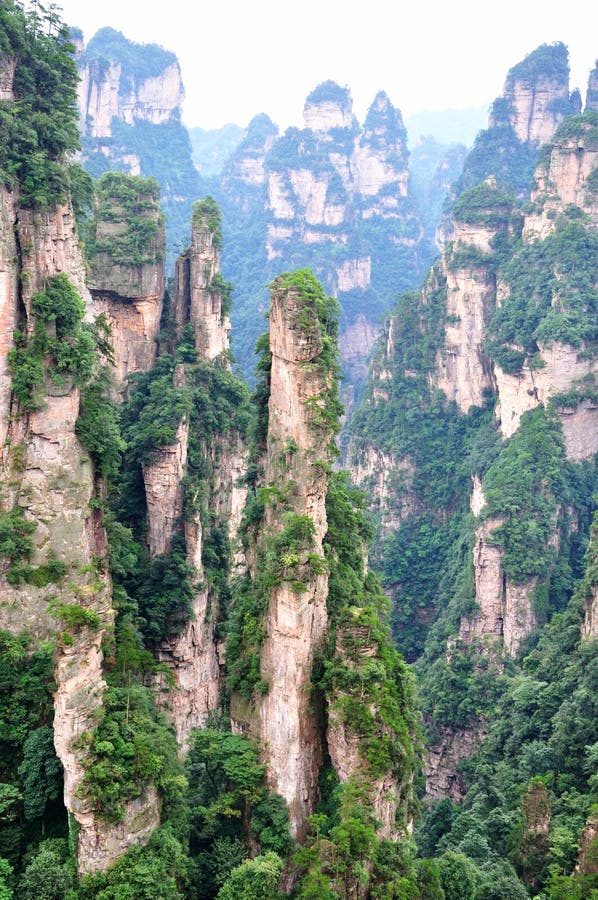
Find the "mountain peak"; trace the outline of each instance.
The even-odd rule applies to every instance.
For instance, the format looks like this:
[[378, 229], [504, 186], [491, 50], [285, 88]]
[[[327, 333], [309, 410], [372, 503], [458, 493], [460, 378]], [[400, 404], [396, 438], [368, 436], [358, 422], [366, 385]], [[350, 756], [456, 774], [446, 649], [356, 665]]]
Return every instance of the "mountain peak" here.
[[351, 128], [353, 124], [352, 99], [348, 87], [342, 87], [333, 81], [329, 80], [320, 84], [308, 95], [304, 108], [304, 122], [306, 128], [318, 132], [327, 132], [334, 128]]

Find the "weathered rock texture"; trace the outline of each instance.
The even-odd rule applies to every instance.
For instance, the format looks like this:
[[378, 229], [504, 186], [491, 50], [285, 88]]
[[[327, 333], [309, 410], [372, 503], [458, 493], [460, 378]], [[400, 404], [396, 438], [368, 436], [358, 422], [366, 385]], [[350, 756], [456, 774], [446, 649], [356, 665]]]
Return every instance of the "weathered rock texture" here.
[[467, 788], [463, 776], [459, 770], [459, 763], [471, 755], [480, 745], [486, 735], [486, 729], [483, 722], [479, 722], [470, 728], [457, 731], [447, 727], [436, 727], [440, 737], [427, 751], [424, 758], [424, 772], [426, 780], [426, 796], [431, 800], [438, 800], [448, 797], [455, 802], [463, 801]]
[[156, 178], [160, 186], [162, 204], [167, 216], [167, 264], [173, 264], [179, 247], [188, 240], [188, 226], [192, 203], [199, 193], [199, 177], [193, 165], [189, 135], [180, 118], [184, 94], [179, 64], [174, 54], [155, 44], [136, 44], [114, 29], [103, 28], [95, 34], [86, 46], [80, 40], [77, 57], [80, 80], [78, 96], [83, 167], [94, 177], [109, 171]]
[[522, 143], [542, 144], [550, 139], [567, 114], [581, 111], [570, 106], [569, 77], [566, 48], [559, 44], [539, 48], [510, 70], [505, 83], [503, 104], [497, 109], [493, 109], [490, 125], [502, 124], [506, 120]]
[[184, 95], [179, 64], [175, 59], [155, 76], [144, 77], [123, 69], [122, 63], [111, 60], [106, 68], [100, 60], [94, 59], [87, 61], [83, 58], [79, 64], [80, 80], [78, 93], [80, 118], [83, 133], [95, 138], [112, 138], [113, 119], [116, 118], [132, 126], [136, 120], [158, 125], [166, 123], [177, 115]]
[[9, 418], [11, 399], [11, 376], [9, 368], [9, 355], [14, 343], [14, 332], [18, 319], [18, 269], [15, 263], [17, 251], [14, 229], [16, 217], [12, 195], [2, 186], [0, 192], [0, 454], [4, 454], [9, 425]]
[[584, 604], [584, 620], [582, 624], [582, 636], [586, 639], [593, 639], [598, 638], [598, 589], [594, 586], [591, 590]]
[[[596, 172], [595, 123], [578, 115], [560, 126], [567, 114], [579, 112], [574, 98], [569, 98], [566, 49], [561, 45], [538, 51], [510, 72], [503, 97], [494, 104], [489, 131], [471, 156], [452, 217], [442, 228], [442, 258], [429, 276], [414, 306], [422, 339], [413, 355], [425, 369], [430, 336], [435, 347], [435, 367], [428, 375], [429, 387], [442, 390], [448, 406], [454, 402], [461, 414], [484, 406], [492, 395], [498, 400], [495, 414], [503, 439], [515, 435], [524, 413], [541, 405], [555, 409], [561, 419], [568, 460], [575, 462], [591, 459], [598, 449], [598, 413], [594, 389], [596, 370], [591, 348], [539, 340], [537, 355], [516, 374], [507, 374], [491, 357], [497, 311], [509, 302], [508, 271], [501, 282], [500, 249], [515, 232], [526, 244], [547, 239], [562, 215], [596, 228], [595, 176]], [[472, 561], [475, 611], [461, 617], [458, 632], [447, 642], [446, 663], [462, 651], [475, 663], [476, 654], [484, 655], [483, 666], [501, 670], [503, 653], [515, 657], [526, 637], [539, 625], [536, 609], [541, 603], [542, 583], [535, 577], [517, 585], [505, 572], [503, 542], [493, 538], [503, 519], [485, 516], [483, 483], [476, 477], [470, 505], [476, 519]], [[450, 522], [451, 509], [431, 509], [420, 501], [428, 492], [420, 483], [430, 476], [387, 442], [367, 444], [357, 434], [349, 451], [353, 470], [378, 516], [380, 542], [374, 552], [380, 554], [383, 540], [413, 514], [413, 529], [421, 512]], [[391, 319], [375, 357], [362, 413], [372, 407], [372, 434], [378, 435], [391, 414], [384, 415], [385, 404], [403, 409], [398, 400], [410, 391], [421, 371], [404, 366], [412, 331], [401, 334], [401, 322]], [[441, 730], [425, 761], [429, 797], [463, 797], [457, 769], [458, 760], [473, 751], [482, 722], [462, 730]], [[504, 164], [509, 154], [529, 166], [543, 141], [552, 142], [540, 152], [532, 203], [518, 222], [502, 189], [514, 173]], [[577, 526], [567, 523], [568, 511], [559, 508], [554, 517], [550, 549], [558, 553], [561, 537]], [[589, 637], [597, 629], [593, 595], [586, 598], [584, 633]], [[552, 307], [567, 306], [565, 286], [560, 298], [556, 273]], [[402, 535], [411, 557], [417, 552], [406, 528]], [[396, 584], [396, 604], [401, 605], [401, 583]], [[401, 445], [402, 433], [397, 428], [397, 445]]]
[[[376, 824], [378, 838], [395, 841], [404, 836], [413, 823], [398, 816], [399, 808], [411, 794], [412, 785], [409, 773], [405, 772], [401, 781], [390, 768], [382, 774], [372, 775], [368, 768], [363, 745], [363, 735], [347, 722], [347, 718], [342, 711], [342, 702], [349, 698], [344, 691], [335, 691], [328, 699], [328, 725], [326, 735], [329, 757], [342, 785], [351, 781], [357, 785], [366, 780], [365, 793]], [[361, 667], [378, 656], [379, 645], [371, 639], [369, 627], [358, 624], [345, 624], [337, 629], [335, 653], [357, 675]], [[378, 716], [378, 710], [365, 700], [366, 705], [374, 720], [377, 737], [391, 739], [391, 729], [383, 725]], [[358, 896], [368, 896], [366, 890]]]
[[[174, 724], [180, 748], [186, 748], [191, 729], [204, 725], [208, 713], [219, 707], [222, 682], [220, 651], [214, 633], [219, 614], [217, 600], [207, 585], [202, 561], [204, 534], [198, 496], [190, 498], [190, 508], [185, 507], [184, 479], [188, 472], [189, 442], [196, 440], [187, 417], [181, 419], [173, 445], [157, 449], [143, 467], [147, 509], [149, 552], [153, 556], [170, 552], [175, 534], [184, 532], [187, 562], [191, 569], [194, 588], [191, 617], [183, 629], [164, 638], [156, 649], [157, 659], [170, 667], [175, 687], [159, 682], [158, 701]], [[195, 348], [200, 362], [228, 362], [230, 320], [222, 312], [222, 290], [218, 283], [219, 259], [216, 231], [205, 208], [199, 204], [194, 214], [191, 246], [177, 261], [171, 312], [172, 332], [177, 341], [186, 326], [192, 326]], [[246, 487], [238, 485], [247, 467], [247, 454], [238, 434], [229, 432], [201, 445], [209, 473], [207, 507], [217, 523], [226, 523], [231, 546], [232, 566], [240, 561], [237, 534], [247, 493]], [[176, 367], [173, 379], [174, 387], [185, 388], [187, 383], [186, 366], [181, 364]]]
[[[497, 413], [503, 437], [509, 437], [516, 431], [523, 413], [539, 404], [545, 405], [560, 394], [579, 393], [578, 404], [557, 405], [557, 411], [561, 418], [568, 457], [577, 462], [590, 458], [598, 448], [598, 408], [592, 397], [584, 394], [584, 384], [592, 382], [598, 371], [596, 362], [583, 343], [576, 347], [555, 341], [548, 345], [538, 341], [540, 366], [531, 368], [526, 361], [518, 374], [507, 374], [496, 364], [495, 375], [499, 398]], [[543, 241], [553, 232], [557, 218], [573, 205], [583, 211], [586, 227], [598, 229], [598, 198], [590, 177], [598, 165], [598, 145], [593, 124], [587, 118], [571, 120], [576, 124], [567, 123], [555, 135], [536, 171], [533, 196], [534, 210], [524, 218], [523, 238], [525, 242]], [[499, 303], [505, 288], [498, 284]], [[555, 294], [554, 305], [558, 305], [560, 299]]]
[[220, 269], [219, 239], [210, 224], [210, 214], [200, 202], [196, 207], [193, 217], [191, 247], [177, 259], [171, 314], [176, 335], [179, 339], [184, 325], [190, 323], [193, 327], [196, 349], [200, 359], [211, 360], [229, 351], [230, 318], [223, 308], [222, 288], [217, 279]]
[[186, 471], [189, 434], [188, 421], [184, 418], [179, 425], [175, 441], [172, 445], [158, 449], [153, 453], [151, 461], [144, 463], [142, 467], [145, 488], [148, 530], [148, 548], [153, 557], [170, 551], [175, 530], [180, 527], [183, 510], [183, 478]]
[[582, 875], [594, 875], [598, 874], [598, 815], [595, 813], [589, 816], [579, 841], [579, 852], [578, 863], [575, 871]]
[[[492, 266], [487, 263], [493, 254], [491, 240], [498, 232], [507, 230], [507, 218], [501, 227], [467, 223], [455, 219], [452, 224], [452, 245], [443, 253], [441, 265], [446, 281], [446, 318], [444, 349], [438, 353], [436, 384], [445, 394], [449, 402], [454, 401], [462, 413], [467, 413], [470, 406], [483, 406], [485, 394], [495, 387], [492, 365], [483, 349], [489, 323], [495, 309], [496, 295], [496, 281]], [[471, 261], [471, 250], [474, 256]]]
[[476, 530], [473, 554], [476, 602], [480, 611], [461, 619], [459, 637], [464, 643], [480, 642], [484, 653], [491, 656], [502, 649], [512, 656], [516, 654], [522, 641], [537, 625], [538, 621], [533, 604], [533, 596], [537, 578], [523, 584], [514, 584], [503, 571], [503, 550], [492, 543], [492, 535], [502, 524], [502, 519], [490, 518], [482, 522]]
[[[267, 693], [256, 701], [256, 721], [269, 787], [283, 796], [288, 804], [292, 833], [298, 837], [304, 836], [308, 817], [313, 811], [318, 792], [318, 773], [323, 759], [322, 734], [309, 698], [314, 654], [323, 644], [327, 626], [327, 573], [312, 571], [306, 552], [298, 563], [297, 579], [304, 583], [302, 589], [284, 580], [270, 592], [265, 628], [266, 634], [260, 660], [260, 674], [268, 686]], [[263, 529], [266, 535], [277, 535], [285, 526], [285, 512], [308, 517], [315, 531], [309, 552], [322, 556], [326, 522], [325, 502], [328, 478], [321, 462], [329, 458], [330, 430], [317, 424], [318, 405], [323, 403], [330, 373], [318, 367], [318, 358], [324, 349], [318, 320], [305, 321], [305, 302], [299, 290], [287, 287], [282, 279], [273, 286], [270, 315], [270, 347], [272, 356], [265, 484], [282, 491], [286, 496], [286, 510], [268, 504]]]
[[[113, 622], [109, 579], [97, 566], [97, 560], [106, 557], [107, 545], [97, 504], [98, 489], [89, 457], [74, 432], [79, 410], [79, 390], [67, 381], [59, 387], [47, 378], [45, 404], [40, 410], [23, 414], [13, 399], [2, 462], [2, 483], [10, 487], [2, 496], [3, 510], [19, 507], [36, 527], [32, 535], [34, 549], [29, 563], [34, 569], [56, 559], [67, 567], [63, 578], [42, 588], [26, 582], [15, 587], [7, 583], [4, 568], [0, 576], [3, 601], [0, 617], [0, 627], [18, 634], [26, 629], [33, 642], [52, 639], [57, 643], [54, 736], [56, 751], [64, 767], [64, 803], [80, 825], [78, 856], [81, 873], [105, 868], [126, 849], [144, 839], [157, 822], [158, 810], [155, 796], [127, 807], [122, 832], [116, 839], [111, 827], [96, 816], [83, 786], [85, 746], [77, 742], [84, 732], [92, 732], [101, 711], [104, 685], [102, 674], [102, 638]], [[32, 327], [31, 300], [45, 285], [47, 278], [65, 272], [90, 306], [90, 297], [84, 286], [84, 266], [74, 229], [72, 209], [61, 205], [53, 211], [34, 214], [18, 206], [18, 195], [4, 195], [0, 217], [4, 238], [0, 244], [0, 270], [3, 274], [0, 320], [11, 328], [15, 322], [30, 333]], [[67, 626], [60, 616], [60, 605], [81, 607], [97, 617], [98, 625]], [[128, 828], [126, 822], [140, 817], [148, 823], [146, 828]], [[9, 381], [5, 377], [4, 408], [9, 402]], [[15, 233], [16, 243], [6, 237], [8, 228]]]
[[222, 182], [224, 190], [228, 193], [236, 192], [242, 213], [249, 213], [253, 206], [252, 201], [261, 203], [261, 190], [266, 182], [266, 159], [278, 134], [278, 128], [266, 114], [260, 114], [250, 121], [242, 141], [223, 169]]
[[[108, 189], [102, 192], [102, 201], [94, 216], [94, 239], [91, 247], [89, 284], [95, 315], [103, 314], [111, 330], [111, 342], [114, 354], [114, 375], [117, 388], [122, 394], [126, 389], [126, 377], [133, 372], [150, 370], [156, 358], [164, 294], [164, 263], [165, 241], [164, 227], [157, 197], [145, 189], [146, 182], [130, 179], [128, 189], [137, 193], [134, 209], [134, 222], [130, 204], [124, 206], [117, 190]], [[135, 230], [148, 224], [152, 235], [145, 238], [141, 248], [135, 236]], [[127, 258], [126, 249], [130, 244], [131, 248]], [[139, 261], [135, 261], [134, 254], [138, 255]]]
[[[497, 364], [494, 371], [498, 388], [499, 402], [496, 413], [500, 422], [501, 432], [505, 438], [514, 434], [518, 427], [523, 413], [541, 404], [547, 405], [551, 398], [570, 391], [581, 385], [584, 378], [597, 372], [596, 360], [585, 358], [582, 349], [554, 342], [551, 346], [541, 346], [540, 357], [544, 364], [541, 368], [531, 368], [525, 363], [519, 374], [504, 373]], [[595, 403], [583, 400], [577, 408], [557, 408], [562, 417], [564, 434], [569, 458], [579, 461], [588, 458], [596, 452], [597, 440], [595, 429], [587, 427], [590, 422], [595, 420]]]
[[[327, 81], [312, 92], [304, 105], [304, 129], [290, 128], [278, 138], [272, 124], [262, 116], [250, 124], [246, 139], [222, 173], [222, 201], [233, 240], [224, 244], [224, 270], [235, 283], [239, 308], [251, 303], [253, 315], [260, 313], [256, 282], [268, 283], [277, 272], [309, 266], [322, 282], [327, 292], [339, 298], [342, 307], [340, 345], [343, 369], [350, 384], [362, 382], [372, 338], [376, 336], [391, 293], [399, 287], [414, 287], [430, 252], [417, 206], [410, 191], [407, 140], [401, 114], [382, 91], [375, 97], [362, 128], [355, 119], [349, 90]], [[253, 284], [244, 283], [250, 269], [241, 268], [227, 256], [232, 253], [252, 256]], [[245, 346], [235, 351], [243, 365], [250, 361]], [[241, 217], [247, 220], [241, 229]]]
[[523, 235], [528, 240], [543, 239], [554, 230], [558, 216], [570, 205], [577, 206], [585, 215], [586, 219], [594, 228], [598, 227], [598, 204], [596, 187], [589, 177], [598, 166], [598, 141], [595, 128], [589, 120], [572, 130], [566, 126], [559, 130], [550, 144], [550, 150], [541, 160], [536, 170], [531, 199], [535, 209], [525, 217]]

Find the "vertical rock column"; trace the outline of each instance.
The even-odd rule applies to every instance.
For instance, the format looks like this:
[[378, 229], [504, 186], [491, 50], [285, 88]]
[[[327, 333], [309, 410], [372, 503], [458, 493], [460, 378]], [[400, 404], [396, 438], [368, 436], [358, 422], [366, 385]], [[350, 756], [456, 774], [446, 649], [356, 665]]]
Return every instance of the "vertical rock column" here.
[[193, 211], [191, 245], [176, 262], [174, 293], [171, 315], [177, 339], [181, 336], [182, 328], [189, 323], [193, 326], [196, 352], [201, 360], [212, 360], [229, 350], [230, 321], [223, 304], [223, 284], [220, 274], [220, 214], [215, 201], [208, 197], [196, 204]]
[[288, 804], [292, 831], [298, 838], [304, 836], [307, 817], [312, 813], [317, 793], [318, 772], [322, 761], [322, 740], [311, 703], [310, 687], [314, 653], [322, 645], [327, 627], [327, 574], [314, 572], [308, 560], [308, 552], [322, 556], [322, 542], [327, 528], [325, 503], [328, 481], [325, 464], [330, 458], [329, 447], [332, 435], [326, 424], [319, 424], [331, 376], [330, 371], [317, 363], [323, 351], [323, 334], [315, 306], [289, 278], [282, 276], [273, 284], [270, 315], [271, 384], [265, 486], [278, 489], [285, 498], [285, 503], [266, 506], [264, 529], [265, 535], [281, 535], [289, 516], [307, 516], [313, 525], [313, 543], [298, 561], [293, 573], [297, 581], [281, 581], [270, 593], [266, 625], [266, 636], [261, 655], [261, 674], [268, 687], [267, 693], [258, 699], [259, 734], [270, 789], [281, 794]]
[[[187, 562], [193, 571], [193, 581], [197, 585], [192, 601], [192, 616], [182, 631], [166, 636], [157, 649], [158, 659], [169, 666], [174, 676], [175, 688], [160, 691], [159, 699], [174, 725], [180, 747], [186, 747], [191, 729], [204, 726], [207, 713], [217, 708], [220, 700], [221, 678], [220, 665], [214, 630], [218, 612], [217, 604], [206, 583], [202, 559], [204, 537], [201, 517], [194, 498], [184, 516], [183, 479], [187, 471], [188, 444], [197, 438], [190, 432], [190, 424], [185, 418], [179, 425], [174, 445], [157, 450], [152, 461], [143, 466], [147, 505], [149, 548], [152, 556], [170, 551], [175, 531], [184, 529]], [[171, 312], [171, 323], [175, 339], [180, 340], [184, 327], [192, 324], [196, 351], [200, 362], [210, 362], [228, 352], [230, 323], [223, 313], [222, 298], [222, 282], [219, 276], [219, 233], [220, 221], [218, 209], [209, 198], [196, 204], [193, 217], [191, 247], [177, 260]], [[212, 442], [212, 446], [202, 445], [202, 452], [209, 460], [208, 467], [213, 474], [210, 505], [219, 522], [228, 522], [231, 541], [235, 540], [247, 489], [234, 484], [244, 473], [246, 466], [245, 452], [239, 440], [230, 435]], [[175, 387], [186, 387], [186, 366], [178, 364], [174, 377]]]
[[11, 195], [4, 187], [0, 187], [0, 455], [3, 455], [8, 432], [11, 395], [11, 377], [8, 360], [14, 341], [14, 333], [17, 323], [17, 272], [14, 262], [17, 256], [14, 228], [15, 217]]
[[[156, 799], [140, 825], [137, 814], [145, 801], [136, 801], [136, 811], [127, 806], [119, 834], [96, 815], [84, 784], [86, 746], [82, 737], [93, 730], [101, 714], [105, 685], [102, 672], [102, 640], [113, 624], [109, 578], [98, 561], [106, 558], [106, 541], [97, 504], [98, 490], [91, 461], [75, 432], [80, 400], [79, 390], [68, 377], [59, 383], [45, 376], [43, 408], [24, 413], [12, 397], [12, 415], [8, 424], [1, 480], [11, 488], [1, 499], [6, 508], [20, 508], [25, 519], [35, 525], [31, 538], [33, 546], [29, 564], [35, 570], [53, 559], [64, 565], [64, 576], [44, 586], [26, 582], [13, 586], [0, 574], [1, 596], [0, 627], [17, 635], [26, 629], [33, 646], [42, 641], [54, 640], [55, 648], [54, 745], [64, 769], [64, 804], [79, 825], [78, 860], [80, 873], [104, 869], [130, 846], [144, 839], [158, 822]], [[83, 282], [85, 269], [74, 225], [72, 210], [68, 205], [37, 213], [19, 208], [17, 193], [0, 205], [0, 221], [4, 236], [8, 225], [15, 237], [2, 243], [0, 271], [3, 275], [2, 322], [11, 327], [17, 322], [29, 335], [33, 328], [32, 299], [52, 277], [65, 272], [90, 309], [90, 297]], [[65, 614], [72, 609], [86, 612], [88, 623], [71, 625]], [[10, 402], [9, 383], [2, 402]], [[5, 254], [6, 247], [16, 250], [9, 259]]]

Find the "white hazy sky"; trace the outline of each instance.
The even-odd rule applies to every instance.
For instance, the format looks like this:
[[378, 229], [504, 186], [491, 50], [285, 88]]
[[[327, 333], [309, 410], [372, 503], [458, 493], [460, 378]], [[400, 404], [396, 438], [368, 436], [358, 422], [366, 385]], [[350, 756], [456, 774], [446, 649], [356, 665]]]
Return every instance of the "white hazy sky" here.
[[598, 55], [598, 5], [592, 0], [492, 0], [414, 0], [401, 4], [387, 0], [300, 0], [292, 3], [283, 0], [57, 0], [67, 23], [81, 27], [87, 41], [99, 27], [112, 26], [136, 42], [160, 44], [178, 55], [186, 91], [184, 118], [187, 125], [214, 129], [230, 121], [245, 126], [253, 115], [266, 111], [279, 126], [301, 125], [304, 98], [320, 82], [329, 78], [351, 89], [356, 116], [361, 120], [377, 91], [383, 88], [405, 116], [419, 111], [489, 105], [501, 92], [507, 70], [540, 44], [562, 40], [569, 48], [572, 75], [571, 87], [579, 86], [584, 97], [588, 75]]

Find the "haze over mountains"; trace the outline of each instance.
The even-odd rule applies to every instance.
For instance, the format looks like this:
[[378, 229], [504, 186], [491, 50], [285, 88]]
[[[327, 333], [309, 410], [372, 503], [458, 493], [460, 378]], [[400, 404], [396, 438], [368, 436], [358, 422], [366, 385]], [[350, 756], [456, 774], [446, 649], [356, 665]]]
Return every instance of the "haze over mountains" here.
[[[73, 900], [594, 900], [598, 886], [598, 69], [591, 71], [587, 93], [572, 90], [564, 44], [542, 45], [512, 66], [471, 149], [426, 139], [410, 150], [401, 112], [381, 90], [359, 123], [348, 87], [324, 80], [306, 98], [303, 127], [280, 130], [264, 112], [255, 116], [218, 174], [201, 180], [180, 115], [181, 75], [176, 58], [158, 46], [139, 47], [109, 28], [74, 49], [54, 10], [7, 1], [0, 6], [0, 855], [0, 897]], [[247, 371], [257, 362], [252, 390], [229, 353], [236, 329], [237, 353]]]

